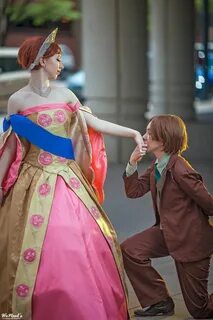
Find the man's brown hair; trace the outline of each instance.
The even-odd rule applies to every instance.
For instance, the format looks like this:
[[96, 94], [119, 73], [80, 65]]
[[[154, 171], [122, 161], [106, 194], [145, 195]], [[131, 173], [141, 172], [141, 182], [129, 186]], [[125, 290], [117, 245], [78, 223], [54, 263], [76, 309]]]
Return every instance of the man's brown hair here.
[[187, 149], [188, 147], [188, 138], [185, 124], [183, 120], [179, 117], [175, 115], [160, 115], [153, 117], [150, 121], [150, 133], [153, 140], [160, 141], [162, 142], [164, 147], [164, 151], [169, 154], [181, 153]]

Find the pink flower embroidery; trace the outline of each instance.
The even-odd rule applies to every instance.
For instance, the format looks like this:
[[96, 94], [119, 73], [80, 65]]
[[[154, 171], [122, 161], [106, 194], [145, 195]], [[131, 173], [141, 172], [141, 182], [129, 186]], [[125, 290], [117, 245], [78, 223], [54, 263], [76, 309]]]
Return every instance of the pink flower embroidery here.
[[39, 228], [40, 228], [44, 221], [44, 217], [43, 216], [38, 214], [35, 214], [31, 216], [30, 221], [30, 223], [34, 226], [32, 227]]
[[49, 165], [53, 162], [53, 158], [51, 154], [47, 152], [44, 152], [40, 153], [38, 160], [39, 163], [43, 165]]
[[72, 188], [77, 189], [79, 189], [81, 185], [79, 180], [75, 178], [71, 178], [70, 180], [70, 184]]
[[28, 286], [24, 284], [21, 284], [16, 287], [16, 292], [19, 297], [25, 297], [27, 296], [29, 292], [29, 288]]
[[54, 121], [60, 124], [63, 124], [66, 120], [66, 116], [64, 112], [65, 111], [59, 110], [55, 112], [54, 115]]
[[41, 196], [45, 196], [49, 194], [50, 193], [51, 187], [48, 183], [44, 183], [40, 185], [38, 190], [40, 195]]
[[41, 125], [43, 127], [49, 127], [47, 126], [51, 125], [52, 121], [52, 117], [51, 119], [50, 115], [46, 114], [40, 114], [38, 117], [37, 121], [39, 125]]
[[35, 260], [36, 256], [36, 251], [34, 249], [30, 248], [29, 248], [25, 250], [23, 254], [23, 257], [26, 262], [33, 262]]
[[92, 206], [90, 210], [94, 218], [97, 219], [100, 217], [100, 213], [96, 207], [94, 205], [93, 208]]

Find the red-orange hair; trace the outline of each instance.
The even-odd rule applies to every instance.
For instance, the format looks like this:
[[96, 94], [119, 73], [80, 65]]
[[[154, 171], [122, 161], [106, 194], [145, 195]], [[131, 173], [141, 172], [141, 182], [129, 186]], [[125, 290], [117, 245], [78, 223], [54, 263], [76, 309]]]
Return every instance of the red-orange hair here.
[[[21, 66], [24, 69], [28, 69], [32, 63], [33, 63], [42, 44], [45, 40], [45, 37], [41, 36], [36, 36], [28, 38], [24, 41], [19, 50], [18, 55], [18, 62]], [[61, 49], [59, 45], [55, 42], [53, 42], [50, 46], [45, 53], [43, 57], [48, 58], [56, 54], [60, 54], [61, 53]], [[40, 64], [39, 64], [33, 68], [33, 70], [37, 70], [41, 68]]]
[[153, 117], [150, 121], [150, 133], [153, 140], [160, 141], [162, 142], [164, 147], [164, 151], [169, 154], [181, 153], [187, 149], [188, 147], [188, 138], [185, 124], [183, 120], [179, 117], [175, 115], [160, 115]]

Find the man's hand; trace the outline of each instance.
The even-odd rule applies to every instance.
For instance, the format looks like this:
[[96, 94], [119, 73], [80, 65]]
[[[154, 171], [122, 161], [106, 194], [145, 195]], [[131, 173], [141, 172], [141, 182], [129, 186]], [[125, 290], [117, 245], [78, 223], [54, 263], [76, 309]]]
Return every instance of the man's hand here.
[[140, 152], [139, 146], [136, 147], [132, 153], [130, 157], [129, 163], [132, 165], [136, 165], [140, 160], [141, 162], [142, 157], [146, 154], [147, 150], [147, 145], [145, 142], [142, 146], [142, 150]]

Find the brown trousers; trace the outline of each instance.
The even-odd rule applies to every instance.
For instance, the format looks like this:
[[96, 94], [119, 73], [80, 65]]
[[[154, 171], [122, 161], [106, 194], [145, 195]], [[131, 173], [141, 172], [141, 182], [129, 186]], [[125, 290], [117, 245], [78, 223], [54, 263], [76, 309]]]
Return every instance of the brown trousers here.
[[[158, 272], [151, 266], [151, 258], [156, 258], [168, 256], [170, 255], [164, 239], [163, 233], [159, 226], [155, 226], [146, 230], [131, 237], [121, 244], [125, 269], [137, 296], [142, 307], [145, 307], [159, 302], [167, 298], [169, 295], [165, 282]], [[184, 300], [190, 314], [195, 318], [213, 318], [213, 294], [208, 295], [208, 279], [211, 257], [208, 257], [202, 260], [194, 262], [180, 262], [175, 260], [175, 264]]]

